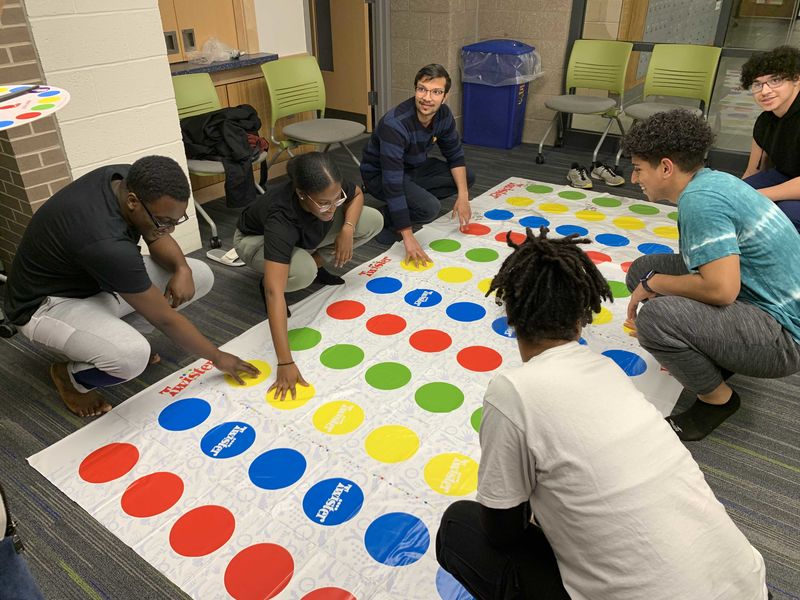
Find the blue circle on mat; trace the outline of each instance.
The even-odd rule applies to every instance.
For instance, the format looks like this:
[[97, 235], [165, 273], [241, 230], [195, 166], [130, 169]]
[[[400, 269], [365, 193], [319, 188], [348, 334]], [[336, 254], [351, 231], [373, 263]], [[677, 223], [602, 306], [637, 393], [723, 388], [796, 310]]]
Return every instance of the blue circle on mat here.
[[9, 93], [13, 93], [19, 91], [30, 89], [30, 85], [22, 85], [20, 86], [16, 86], [12, 88], [9, 89]]
[[674, 253], [674, 250], [668, 246], [663, 244], [653, 243], [642, 243], [637, 248], [641, 253], [646, 255], [655, 254], [670, 254]]
[[402, 286], [402, 282], [398, 279], [391, 277], [381, 277], [371, 280], [366, 284], [366, 288], [370, 291], [377, 294], [387, 294], [397, 292]]
[[630, 242], [629, 238], [621, 235], [608, 233], [604, 233], [596, 236], [595, 241], [599, 243], [607, 246], [618, 247], [627, 246]]
[[430, 537], [427, 527], [419, 518], [410, 514], [401, 512], [395, 512], [382, 515], [373, 521], [366, 530], [364, 539], [367, 552], [378, 562], [390, 566], [403, 566], [415, 563], [423, 556], [430, 546]]
[[574, 225], [562, 225], [557, 227], [556, 228], [556, 232], [561, 235], [566, 236], [573, 234], [577, 234], [581, 236], [584, 236], [588, 234], [588, 229], [580, 226]]
[[646, 362], [638, 355], [632, 352], [623, 350], [608, 350], [601, 353], [610, 358], [629, 376], [637, 376], [643, 374], [647, 369]]
[[466, 591], [464, 587], [449, 573], [439, 566], [435, 579], [436, 588], [442, 600], [474, 600], [474, 597]]
[[360, 487], [352, 481], [342, 478], [333, 478], [318, 482], [308, 490], [303, 499], [303, 509], [307, 517], [314, 522], [326, 526], [332, 526], [339, 525], [353, 518], [360, 510], [363, 504], [364, 496]]
[[506, 316], [504, 316], [494, 320], [492, 324], [492, 329], [498, 334], [504, 337], [512, 339], [516, 339], [516, 334], [513, 328], [508, 325], [508, 321]]
[[579, 344], [583, 345], [587, 345], [588, 347], [588, 342], [582, 337], [580, 337], [579, 340]]
[[438, 304], [442, 301], [442, 297], [440, 293], [431, 289], [419, 288], [407, 293], [404, 298], [407, 303], [412, 306], [425, 308], [434, 306]]
[[458, 302], [450, 305], [446, 308], [446, 313], [451, 319], [462, 322], [473, 322], [482, 319], [486, 314], [486, 309], [481, 305], [471, 302]]
[[3, 128], [8, 127], [14, 124], [14, 121], [10, 121], [6, 120], [4, 121], [0, 121], [0, 128]]
[[253, 427], [243, 422], [227, 422], [214, 427], [205, 434], [201, 440], [201, 451], [212, 458], [223, 459], [240, 455], [252, 446], [255, 440], [256, 434]]
[[57, 95], [61, 93], [59, 90], [51, 90], [43, 92], [37, 94], [37, 96], [42, 97], [51, 97]]
[[305, 457], [296, 450], [288, 448], [276, 448], [263, 453], [256, 458], [250, 465], [248, 473], [250, 479], [253, 484], [262, 489], [271, 490], [281, 489], [290, 486], [299, 480], [305, 472], [307, 464]]
[[510, 219], [514, 216], [514, 213], [510, 211], [501, 209], [493, 209], [484, 213], [484, 217], [488, 219], [493, 220], [502, 221]]
[[170, 431], [184, 431], [190, 429], [199, 425], [207, 419], [211, 412], [211, 407], [209, 402], [200, 398], [185, 398], [174, 402], [162, 409], [158, 417], [158, 422], [161, 427]]
[[536, 216], [527, 216], [519, 220], [520, 225], [537, 229], [540, 227], [544, 226], [546, 227], [550, 225], [550, 221], [544, 217]]

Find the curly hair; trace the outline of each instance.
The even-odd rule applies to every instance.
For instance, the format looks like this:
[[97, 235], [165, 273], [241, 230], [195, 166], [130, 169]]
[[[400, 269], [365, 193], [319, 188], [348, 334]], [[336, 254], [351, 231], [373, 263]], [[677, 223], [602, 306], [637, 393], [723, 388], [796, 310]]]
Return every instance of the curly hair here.
[[321, 192], [334, 183], [342, 183], [342, 177], [339, 169], [328, 153], [310, 152], [293, 157], [287, 164], [287, 172], [294, 188], [303, 192], [313, 194]]
[[437, 78], [445, 78], [445, 93], [448, 93], [451, 87], [451, 78], [448, 72], [443, 65], [433, 63], [420, 68], [415, 77], [414, 84], [415, 88], [420, 81], [426, 81]]
[[704, 119], [684, 109], [676, 109], [670, 111], [657, 113], [646, 119], [635, 122], [623, 140], [623, 151], [630, 156], [636, 156], [646, 160], [653, 166], [657, 165], [662, 158], [668, 158], [685, 172], [695, 171], [703, 165], [705, 156], [712, 145], [715, 137], [710, 127]]
[[551, 339], [574, 340], [578, 334], [578, 323], [582, 327], [592, 322], [593, 314], [599, 312], [604, 299], [613, 300], [608, 283], [588, 256], [577, 245], [590, 243], [589, 239], [578, 239], [578, 233], [557, 239], [547, 239], [548, 228], [542, 226], [538, 236], [526, 227], [526, 240], [517, 246], [512, 240], [510, 231], [507, 236], [507, 244], [515, 249], [505, 260], [490, 285], [487, 296], [495, 290], [498, 303], [504, 302], [509, 325], [514, 328], [518, 337], [529, 342]]
[[178, 163], [170, 157], [153, 155], [140, 158], [132, 164], [125, 180], [128, 190], [132, 192], [143, 202], [150, 203], [164, 196], [169, 197], [181, 202], [187, 202], [190, 194], [190, 187], [186, 175]]
[[756, 78], [765, 75], [775, 75], [792, 80], [800, 78], [800, 50], [792, 46], [784, 45], [769, 51], [755, 54], [748, 59], [741, 68], [740, 82], [743, 89], [748, 89]]

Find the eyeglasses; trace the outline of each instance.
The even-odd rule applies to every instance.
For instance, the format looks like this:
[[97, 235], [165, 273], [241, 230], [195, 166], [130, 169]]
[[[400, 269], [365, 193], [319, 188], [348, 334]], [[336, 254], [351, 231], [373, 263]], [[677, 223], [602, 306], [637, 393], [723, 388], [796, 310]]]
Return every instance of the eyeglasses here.
[[176, 228], [174, 227], [185, 222], [189, 219], [188, 215], [184, 212], [183, 216], [176, 220], [170, 218], [160, 217], [155, 217], [147, 207], [146, 204], [137, 198], [155, 226], [158, 231], [165, 231]]
[[341, 189], [339, 198], [333, 202], [319, 203], [314, 200], [307, 194], [298, 190], [298, 193], [303, 195], [308, 201], [315, 205], [320, 212], [328, 212], [335, 209], [346, 201], [348, 197], [345, 191]]
[[778, 87], [783, 84], [787, 80], [781, 76], [775, 76], [763, 82], [757, 81], [753, 82], [748, 89], [751, 94], [755, 94], [761, 92], [765, 84], [771, 89], [774, 89]]
[[434, 98], [441, 98], [445, 93], [445, 89], [429, 89], [421, 85], [417, 85], [415, 89], [417, 96], [424, 97], [429, 94]]

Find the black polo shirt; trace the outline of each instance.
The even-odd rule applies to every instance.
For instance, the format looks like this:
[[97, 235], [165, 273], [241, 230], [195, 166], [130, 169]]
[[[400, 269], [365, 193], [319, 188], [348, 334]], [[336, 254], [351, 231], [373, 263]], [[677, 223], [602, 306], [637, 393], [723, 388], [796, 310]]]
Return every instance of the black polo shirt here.
[[775, 116], [773, 112], [769, 111], [762, 112], [756, 120], [753, 131], [753, 137], [756, 142], [765, 152], [774, 167], [781, 173], [790, 179], [800, 176], [800, 94], [798, 94], [786, 114], [782, 117]]

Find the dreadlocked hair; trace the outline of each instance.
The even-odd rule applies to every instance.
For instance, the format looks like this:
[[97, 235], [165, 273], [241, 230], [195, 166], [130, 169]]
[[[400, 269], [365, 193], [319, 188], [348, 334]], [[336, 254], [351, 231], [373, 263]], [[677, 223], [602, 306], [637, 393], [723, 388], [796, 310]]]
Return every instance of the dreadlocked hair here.
[[506, 241], [514, 250], [505, 260], [490, 285], [487, 296], [495, 291], [498, 304], [504, 302], [509, 325], [514, 328], [518, 337], [529, 342], [550, 339], [574, 340], [578, 333], [578, 323], [582, 327], [592, 322], [593, 314], [599, 312], [603, 299], [614, 301], [608, 283], [591, 260], [577, 245], [590, 243], [589, 238], [578, 239], [578, 233], [557, 239], [547, 239], [548, 228], [541, 227], [538, 236], [526, 227], [526, 240], [520, 244], [513, 243], [510, 231]]

